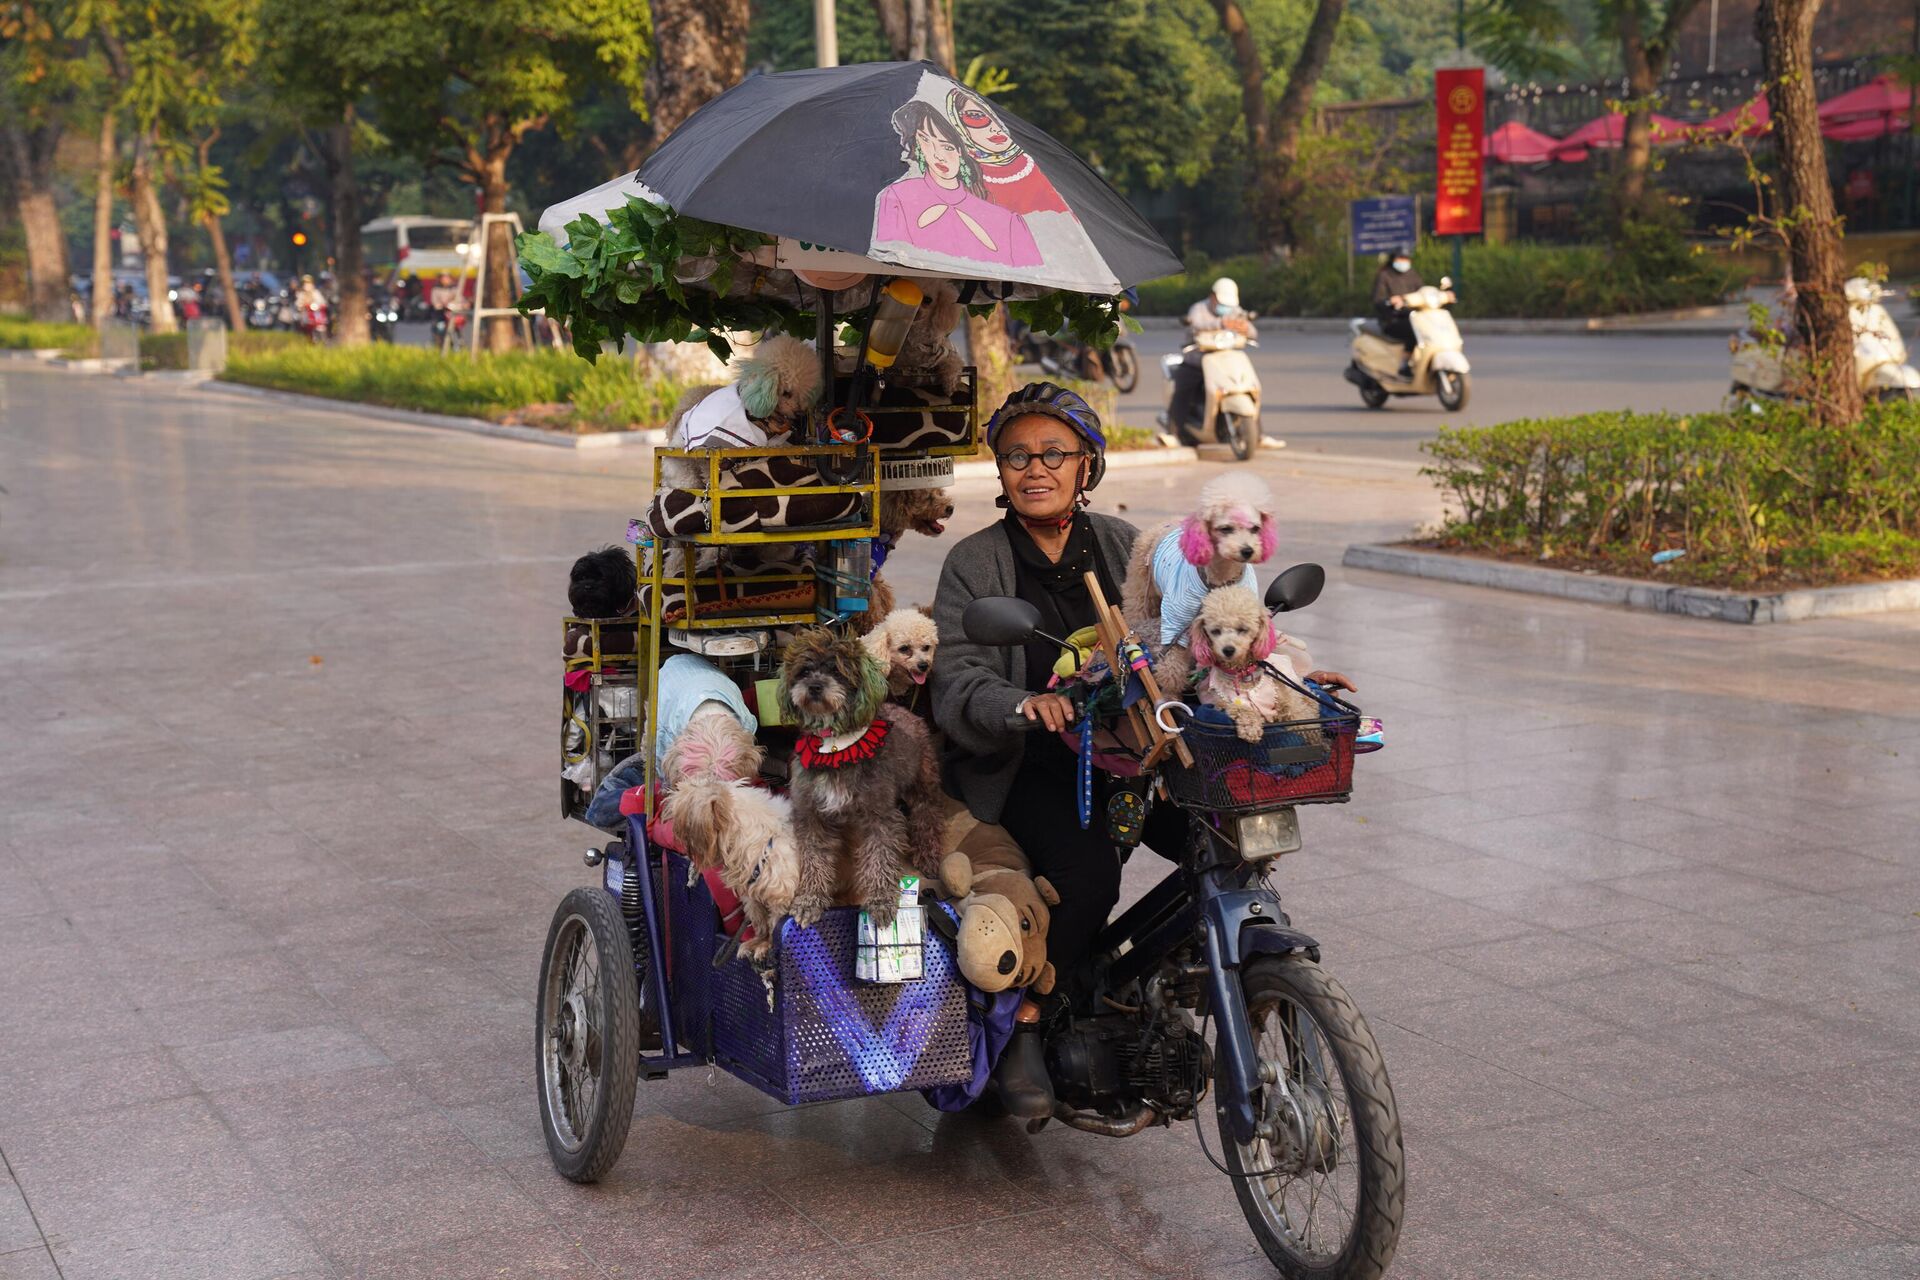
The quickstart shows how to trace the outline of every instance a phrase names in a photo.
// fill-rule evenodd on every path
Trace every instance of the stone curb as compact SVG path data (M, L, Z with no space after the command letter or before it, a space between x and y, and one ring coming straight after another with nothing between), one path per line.
M1920 579L1757 594L1654 583L1606 575L1592 575L1384 545L1358 544L1349 546L1342 561L1344 566L1425 578L1733 623L1762 624L1920 609Z
M1478 318L1459 321L1464 334L1497 335L1645 335L1649 334L1724 335L1740 330L1745 318L1728 315L1725 307L1704 307L1669 311L1578 319ZM1347 332L1349 319L1338 317L1260 317L1258 324L1262 331L1329 334ZM1182 317L1144 316L1138 318L1145 330L1171 330L1185 327Z
M203 391L279 402L286 405L325 410L352 416L376 419L408 425L454 431L567 449L585 450L659 444L665 433L653 430L571 435L465 417L435 414L257 387L233 382L210 381L200 385Z
M1109 472L1157 465L1183 466L1201 461L1198 449L1190 447L1130 450L1111 452L1107 455L1107 468ZM977 479L993 479L997 477L996 464L985 459L955 463L954 476L955 481Z

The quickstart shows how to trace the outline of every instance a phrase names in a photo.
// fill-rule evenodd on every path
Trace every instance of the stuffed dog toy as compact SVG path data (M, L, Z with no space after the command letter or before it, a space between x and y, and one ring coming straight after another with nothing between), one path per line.
M889 925L896 915L900 873L913 870L931 882L939 875L945 824L936 762L926 726L908 710L886 704L886 672L857 639L824 628L796 632L784 654L778 688L783 711L798 728L790 792L794 805L794 836L801 853L799 886L792 903L792 917L804 927L815 923L833 902L844 859L849 860L852 895L878 925Z
M990 993L1013 988L1031 988L1043 994L1052 991L1057 977L1045 951L1052 907L1060 898L1046 878L1032 876L1029 862L1008 833L998 825L979 823L958 801L949 801L948 840L955 848L941 863L941 884L960 909L956 962L963 976L979 990Z

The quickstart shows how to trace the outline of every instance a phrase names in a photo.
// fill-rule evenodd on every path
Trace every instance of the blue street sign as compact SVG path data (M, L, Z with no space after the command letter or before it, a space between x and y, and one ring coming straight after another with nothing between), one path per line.
M1412 246L1417 240L1417 220L1415 198L1411 196L1387 196L1350 201L1351 248L1354 254L1375 254Z

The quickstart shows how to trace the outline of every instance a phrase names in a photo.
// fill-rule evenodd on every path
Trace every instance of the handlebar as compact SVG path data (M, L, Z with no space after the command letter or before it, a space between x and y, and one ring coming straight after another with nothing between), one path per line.
M1044 731L1045 727L1044 723L1037 718L1030 719L1022 713L1017 712L1006 716L1005 721L1005 728L1011 732L1021 732Z

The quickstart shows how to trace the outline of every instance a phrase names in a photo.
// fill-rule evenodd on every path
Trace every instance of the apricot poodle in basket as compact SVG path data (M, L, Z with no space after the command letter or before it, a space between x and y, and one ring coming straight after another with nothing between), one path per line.
M799 885L790 912L798 924L811 925L833 904L846 862L853 897L880 924L892 923L898 903L898 876L911 870L931 884L938 882L945 824L937 767L926 726L908 710L887 704L886 670L856 639L820 627L797 632L784 654L779 684L780 703L802 731L796 741L790 791L794 806L794 833L801 860Z

